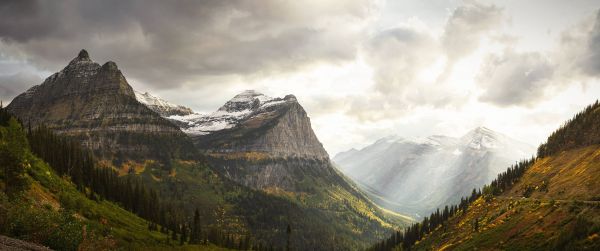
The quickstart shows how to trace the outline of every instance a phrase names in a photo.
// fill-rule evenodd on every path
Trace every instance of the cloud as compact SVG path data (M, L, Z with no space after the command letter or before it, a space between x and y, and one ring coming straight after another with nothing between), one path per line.
M441 40L443 46L448 57L453 61L469 54L479 47L481 36L489 32L497 25L501 23L503 15L502 9L492 4L490 5L483 4L476 1L465 1L453 11L446 24Z
M600 10L597 11L592 30L589 33L586 42L587 44L583 47L585 48L582 59L580 60L579 64L585 74L596 77L600 76Z
M372 38L366 45L366 61L374 69L376 90L380 92L397 96L403 92L409 86L414 84L418 79L419 72L436 60L439 50L436 39L426 33L411 27L407 26L388 30L381 32Z
M0 75L0 100L3 100L5 105L16 96L21 93L28 89L30 86L38 84L41 82L41 78L37 75L25 72L17 72L19 73L8 75Z
M530 53L518 53L511 50L507 50L501 55L492 55L488 57L483 66L478 78L480 86L485 90L479 98L480 101L487 102L502 106L527 104L531 104L541 99L547 86L551 84L551 79L554 73L554 67L547 58L536 52Z
M571 85L582 83L584 89L586 83L597 84L593 79L600 76L600 11L596 11L594 16L586 18L561 33L560 42L557 47L545 52L516 52L511 44L501 55L488 55L478 76L478 85L484 90L479 97L480 101L502 106L524 105L531 106L543 100L547 97L552 96Z
M224 1L216 0L167 2L159 0L145 1L138 0L126 1L117 0L99 1L84 0L78 1L62 1L11 0L0 3L0 43L16 46L25 57L42 69L58 70L82 48L86 48L94 59L100 61L115 60L126 74L156 88L175 88L187 82L201 82L205 76L239 75L244 76L263 72L290 71L315 62L339 62L353 59L364 29L376 6L369 0L295 1Z

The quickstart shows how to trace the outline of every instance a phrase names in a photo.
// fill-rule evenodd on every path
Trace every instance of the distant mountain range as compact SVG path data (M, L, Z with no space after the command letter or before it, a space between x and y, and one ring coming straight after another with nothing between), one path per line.
M426 215L437 208L449 204L455 203L463 196L469 195L473 188L478 188L488 183L509 166L519 160L531 157L535 151L534 147L484 127L479 127L458 138L435 135L420 139L407 139L396 136L383 138L360 150L353 149L337 154L333 159L343 173L350 177L369 193L374 200L384 206L397 211L411 214L417 217Z

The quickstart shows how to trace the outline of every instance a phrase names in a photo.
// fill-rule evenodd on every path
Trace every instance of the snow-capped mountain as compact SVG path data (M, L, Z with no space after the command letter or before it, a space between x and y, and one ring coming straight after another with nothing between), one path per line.
M213 132L231 128L238 124L240 121L268 110L268 108L289 101L295 101L295 98L292 100L288 97L284 98L273 98L257 92L253 90L247 90L235 96L216 111L210 114L200 114L196 113L187 115L177 115L169 116L168 118L177 122L186 133L193 135L205 135Z
M530 157L535 152L535 148L484 127L479 127L458 138L435 135L418 139L407 139L396 136L386 137L360 150L353 149L349 151L337 154L334 159L341 171L354 180L371 194L373 198L383 205L402 212L424 215L449 203L456 203L461 197L469 194L473 188L478 188L488 183L511 164L518 160Z
M193 114L193 111L189 108L184 106L178 105L173 104L158 97L154 96L147 92L143 93L135 90L135 96L138 101L159 114L164 117L176 115L183 116Z

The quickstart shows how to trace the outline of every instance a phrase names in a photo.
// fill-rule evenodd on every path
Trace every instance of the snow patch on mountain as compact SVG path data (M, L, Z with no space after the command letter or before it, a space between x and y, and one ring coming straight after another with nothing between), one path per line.
M271 107L276 106L292 100L287 96L284 98L273 98L253 90L247 90L235 96L216 111L210 114L200 114L196 113L183 116L176 115L167 117L170 119L177 122L185 133L192 135L206 135L218 131L231 128L235 126L243 120L267 110Z
M147 92L143 93L135 90L135 95L137 100L141 103L145 105L159 114L164 117L172 116L176 116L189 115L194 113L190 108L184 106L172 104L165 100L158 97L154 96Z

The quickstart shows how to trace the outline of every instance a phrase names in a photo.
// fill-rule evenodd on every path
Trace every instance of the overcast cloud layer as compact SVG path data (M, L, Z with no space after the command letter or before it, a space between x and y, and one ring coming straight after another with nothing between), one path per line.
M565 120L600 96L600 4L595 1L455 1L431 0L425 1L335 0L287 1L166 1L116 0L102 1L70 0L60 1L9 0L0 2L0 99L7 101L61 68L84 47L97 62L116 61L134 88L155 94L175 103L189 106L200 112L211 112L237 93L251 88L275 96L294 93L311 116L314 130L331 154L353 147L359 148L389 134L416 137L438 134L457 136L477 126L486 126L536 145Z

